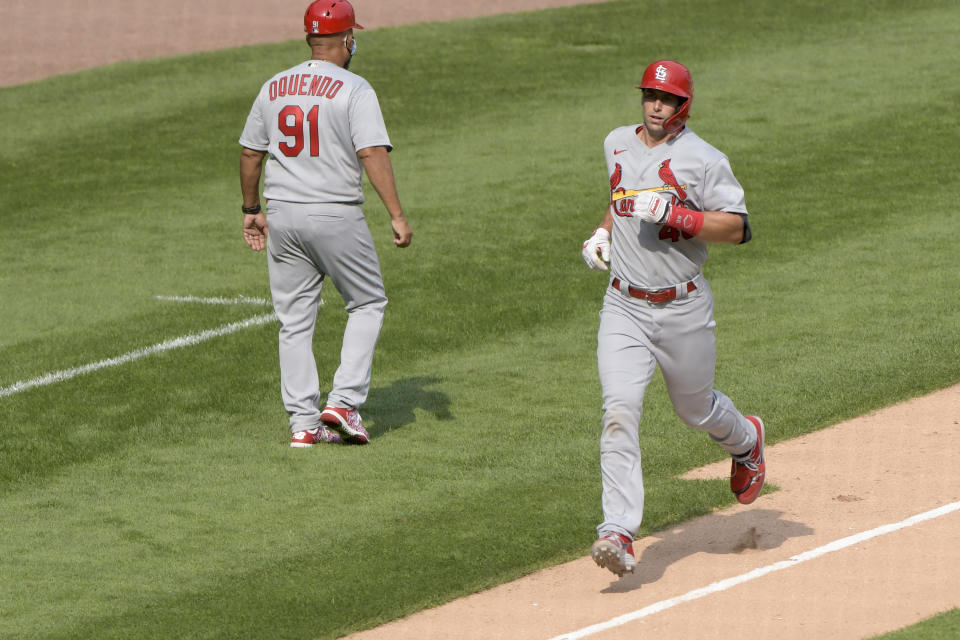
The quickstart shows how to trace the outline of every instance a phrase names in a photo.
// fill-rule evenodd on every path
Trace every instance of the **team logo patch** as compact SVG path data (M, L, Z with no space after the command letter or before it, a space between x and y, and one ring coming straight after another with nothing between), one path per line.
M612 203L613 211L618 217L633 217L636 209L635 204L635 198L623 198ZM623 188L617 190L617 192L623 191Z
M616 198L612 198L613 210L618 216L625 217L632 217L633 213L633 199L622 199L618 201ZM610 177L610 187L612 195L618 193L626 191L623 187L619 187L622 177L622 167L620 163L616 163L614 171Z
M618 163L616 163L614 172L610 175L610 187L611 191L615 190L620 183L622 178L622 166Z
M686 201L687 197L685 190L685 185L681 186L670 167L671 159L667 159L659 165L658 175L665 185L673 188L680 201Z
M666 80L667 76L668 69L662 65L658 65L655 71L655 76L657 80L662 82Z

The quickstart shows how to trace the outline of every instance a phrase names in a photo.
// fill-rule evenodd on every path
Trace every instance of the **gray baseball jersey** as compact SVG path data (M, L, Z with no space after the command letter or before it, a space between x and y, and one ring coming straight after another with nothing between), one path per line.
M673 202L691 209L747 213L743 189L734 176L727 157L687 128L677 138L649 149L636 135L640 125L631 125L615 129L605 139L604 148L612 192L621 189L654 189L661 195L671 197ZM645 224L635 217L619 215L614 202L614 229L612 234L616 248L611 257L611 270L631 283L644 288L659 288L690 280L698 274L707 257L707 244L670 227Z
M254 103L239 141L245 147L269 153L265 170L264 195L265 199L292 202L361 204L364 200L361 187L362 167L355 153L363 148L382 146L392 149L375 91L365 79L330 62L310 60L274 76L263 85Z
M597 354L604 409L601 444L602 502L604 520L598 527L599 534L614 532L635 537L642 520L644 496L639 430L645 391L658 366L661 370L670 398L679 417L689 426L703 430L731 454L743 454L756 443L756 431L725 394L713 389L716 354L712 290L700 270L707 257L707 243L668 226L642 222L629 214L629 198L611 203L614 222L610 256L611 285L606 292L600 316ZM637 137L638 124L614 129L603 144L610 177L611 195L618 190L650 190L673 197L671 201L696 210L717 210L745 214L744 194L725 156L687 129L671 140L650 148ZM632 297L625 290L628 286L650 290L673 288L678 294L677 299L660 303ZM618 279L620 287L611 286Z
M364 201L362 190L362 165L356 152L376 145L392 149L375 91L365 79L328 61L310 60L273 76L263 85L253 105L239 141L245 147L268 152L264 180L268 229L267 246L270 285L274 308L280 321L279 348L282 396L293 433L321 426L320 413L324 405L357 409L365 402L369 390L373 357L387 301L374 243L359 205ZM344 299L348 315L337 371L324 404L320 391L320 382L313 350L313 337L322 286L328 276Z

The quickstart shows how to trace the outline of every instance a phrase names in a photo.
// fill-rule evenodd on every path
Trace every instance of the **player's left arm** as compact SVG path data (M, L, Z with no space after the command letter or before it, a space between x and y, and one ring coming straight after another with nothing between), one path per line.
M703 220L697 235L703 242L741 244L749 241L752 235L746 210L744 190L734 175L728 159L724 154L717 154L706 164L703 179L703 188L704 200L701 204ZM678 206L672 218L679 218L685 212Z
M625 214L639 219L644 222L667 226L682 232L686 238L696 237L705 242L741 244L750 240L752 236L745 208L743 191L733 174L725 157L721 155L716 163L706 171L703 190L708 194L708 200L703 210L689 208L672 202L669 198L655 190L638 191L629 196L633 201Z
M241 152L240 169L240 177L243 207L248 208L260 205L259 186L263 163L267 152L244 147ZM243 233L245 242L255 251L262 251L266 245L265 241L268 231L265 213L262 210L254 214L243 214Z
M412 240L413 233L405 217L398 194L391 162L388 153L388 148L384 146L374 146L360 149L357 154L369 179L387 210L390 217L396 246L402 248L409 246Z
M722 211L705 211L698 213L703 213L703 223L697 236L703 241L711 243L723 243L740 244L750 239L749 228L746 214L733 213Z
M719 210L708 210L702 211L688 208L678 204L672 204L665 196L655 193L645 192L633 197L635 201L630 217L638 217L641 221L670 227L681 232L688 238L696 237L705 242L712 243L725 243L740 244L749 240L751 236L746 214L735 213Z
M683 232L686 237L698 237L702 242L740 244L750 241L751 233L746 211L743 190L733 173L728 160L723 154L717 153L705 166L701 192L703 196L700 211L677 204L663 203L662 197L658 199L651 193L646 207L640 209L641 213L657 219L655 221Z

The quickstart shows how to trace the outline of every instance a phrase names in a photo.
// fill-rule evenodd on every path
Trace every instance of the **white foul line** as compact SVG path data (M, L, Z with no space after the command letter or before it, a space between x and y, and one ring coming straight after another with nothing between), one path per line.
M267 306L273 304L269 300L262 298L253 298L240 295L233 298L213 297L179 296L163 296L159 295L154 297L158 300L165 301L219 305L236 305L249 304Z
M678 605L720 592L771 573L796 566L802 563L851 546L855 544L930 520L960 510L960 502L955 502L911 517L897 523L884 525L867 531L834 541L818 548L796 555L786 560L753 570L745 574L713 583L705 587L694 590L680 596L659 602L601 623L554 637L549 640L578 640L666 610Z
M105 368L122 365L150 355L194 345L210 339L233 333L252 326L264 324L273 321L277 317L272 313L260 315L213 329L165 341L158 344L136 350L120 356L103 360L71 369L59 371L26 381L19 381L10 386L0 388L0 398L12 395L32 388L44 386L71 379L78 376Z

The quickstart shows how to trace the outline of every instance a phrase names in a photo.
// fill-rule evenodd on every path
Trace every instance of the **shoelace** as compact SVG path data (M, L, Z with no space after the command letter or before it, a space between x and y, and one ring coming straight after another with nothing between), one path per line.
M627 545L619 535L615 534L608 534L603 537L617 546L618 550L622 552L626 550Z
M751 452L743 456L734 456L734 462L745 467L749 470L755 472L759 471L759 467L760 457L758 456L754 458L752 449Z

